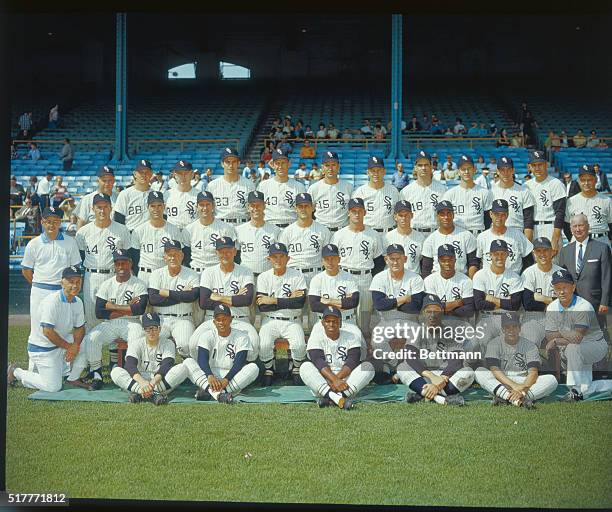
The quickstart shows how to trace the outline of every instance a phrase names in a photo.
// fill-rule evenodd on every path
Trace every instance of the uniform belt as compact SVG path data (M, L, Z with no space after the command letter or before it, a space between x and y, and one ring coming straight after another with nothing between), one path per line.
M229 223L234 224L243 223L248 221L248 219L220 219L222 220Z
M469 231L475 236L477 236L483 232L483 230L477 229L470 229L472 230L467 230Z
M374 228L373 227L374 231L380 232L378 233L383 233L387 232L392 228Z
M202 272L206 269L200 268L195 268L191 267L192 270L196 272Z
M555 222L553 221L535 221L534 224L539 225L552 224Z
M302 272L314 272L312 271L319 272L320 272L324 269L320 268L306 268L304 269L298 269Z
M139 267L139 270L142 271L149 273L152 273L153 269L143 268L145 267Z
M363 270L354 270L342 267L342 269L354 275L370 274L372 272L371 269Z
M48 284L44 283L39 283L33 282L32 285L34 287L47 290L58 290L62 289L61 285Z
M329 232L335 232L339 230L341 228L339 227L333 227L331 228L327 228L331 231Z
M414 230L421 232L427 232L429 233L433 231L433 229L431 228L421 228L413 227Z
M254 272L253 274L255 278L259 276L260 274L261 273L256 273Z
M281 317L269 316L267 317L273 319L277 320L290 321L295 321L299 319L301 317L295 317L291 318L287 317Z
M179 317L183 317L192 316L192 313L179 314L171 313L160 313L161 316Z
M107 269L93 269L85 268L85 269L87 272L105 274L110 274L111 272L111 270Z
M342 319L344 321L352 320L356 318L357 317L353 314L345 316L343 314ZM323 318L323 315L319 313L318 316L319 320Z
M285 228L290 224L288 223L284 224L274 224L278 227L281 228Z
M51 347L44 347L30 343L29 344L28 342L27 347L28 352L50 352L60 347L55 346Z

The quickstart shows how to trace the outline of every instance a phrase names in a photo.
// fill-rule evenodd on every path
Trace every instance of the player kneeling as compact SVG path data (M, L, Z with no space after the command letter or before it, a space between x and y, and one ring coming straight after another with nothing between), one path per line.
M473 340L467 339L463 343L447 336L445 327L449 326L444 315L444 306L438 295L426 294L422 306L422 313L424 330L418 334L413 344L406 345L405 349L408 359L398 365L396 377L411 389L405 399L410 404L424 399L443 405L452 405L463 406L465 402L461 393L470 387L474 380L474 371L468 366L464 366L470 359L468 349L474 346Z
M144 329L145 337L129 338L124 368L116 367L111 371L111 379L120 388L130 393L129 398L130 403L137 403L150 398L155 405L161 405L168 402L167 394L182 383L187 377L187 371L183 364L174 365L175 361L175 345L167 338L160 338L161 326L161 321L158 313L148 313L142 316L142 325Z
M374 370L370 363L360 364L361 346L361 339L350 331L345 329L341 329L342 319L341 313L337 308L329 306L324 310L321 322L325 331L313 331L307 345L307 355L310 360L303 363L300 367L300 375L303 381L312 391L317 398L320 407L328 406L333 403L342 409L351 409L353 405L353 397L366 386L374 378Z
M518 313L503 313L501 320L502 335L488 343L485 357L488 368L478 368L476 372L476 379L479 385L494 396L492 404L509 403L518 407L533 408L533 402L554 392L557 386L556 378L552 375L538 375L541 362L538 350L535 344L529 340L520 336L521 328Z
M252 348L248 335L243 331L232 329L232 316L230 308L222 304L215 306L213 321L214 329L206 331L198 342L197 355L197 361L192 358L186 359L182 364L187 368L189 379L199 387L195 398L200 401L214 399L221 403L232 403L234 396L257 379L260 370L254 362L247 363L247 354Z

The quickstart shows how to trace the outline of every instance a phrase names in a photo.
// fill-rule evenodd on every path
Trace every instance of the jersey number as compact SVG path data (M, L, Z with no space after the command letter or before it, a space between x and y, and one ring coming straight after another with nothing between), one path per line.
M141 205L137 205L133 206L130 206L128 209L128 215L130 215L141 214L143 210Z
M86 246L86 253L89 254L98 254L98 251L97 244L90 249L89 246Z

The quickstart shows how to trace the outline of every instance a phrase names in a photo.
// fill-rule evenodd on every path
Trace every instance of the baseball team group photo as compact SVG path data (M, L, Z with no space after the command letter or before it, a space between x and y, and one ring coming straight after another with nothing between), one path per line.
M15 28L28 24L36 34L18 50L35 61L61 62L61 50L82 36L87 54L79 75L50 73L50 85L43 91L38 78L51 63L34 70L17 61L12 107L7 370L6 491L25 493L62 492L75 499L484 507L605 508L612 506L609 487L612 366L610 311L612 288L612 130L610 105L581 95L579 81L550 92L563 60L544 62L515 50L529 62L498 69L471 39L457 36L455 81L450 61L425 80L426 61L413 52L444 60L445 39L423 46L421 21L440 21L440 27L481 26L471 17L270 15L172 15L182 29L165 33L163 48L136 43L140 34L167 26L163 15L109 12L96 18L90 33L82 32L93 15L68 15L77 25L52 14L14 14ZM552 23L543 29L570 42L595 43L603 20L586 14L573 23ZM385 41L364 43L358 37L365 27L383 34ZM518 495L511 488L536 472L541 477ZM184 35L195 23L207 26L208 36ZM489 17L503 34L513 17ZM592 72L597 52L573 68ZM136 470L138 459L158 466L153 472ZM281 52L263 59L271 43ZM522 24L537 24L537 18L521 17ZM356 79L376 74L374 83Z

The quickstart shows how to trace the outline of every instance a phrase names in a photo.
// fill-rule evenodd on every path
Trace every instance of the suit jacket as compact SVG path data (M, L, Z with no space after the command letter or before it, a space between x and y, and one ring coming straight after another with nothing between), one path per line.
M602 171L601 172L600 177L601 185L600 189L597 190L600 192L606 192L610 193L611 191L609 183L607 178L607 174Z
M580 186L576 180L572 180L570 185L569 192L570 193L566 194L568 198L573 196L581 192Z
M570 272L576 284L576 293L592 304L596 312L600 304L610 306L611 292L612 260L610 250L607 244L591 239L588 243L583 259L583 266L579 276L576 272L576 242L572 242L561 249L559 256L559 266L563 267Z

